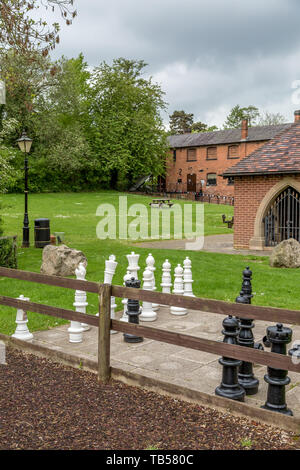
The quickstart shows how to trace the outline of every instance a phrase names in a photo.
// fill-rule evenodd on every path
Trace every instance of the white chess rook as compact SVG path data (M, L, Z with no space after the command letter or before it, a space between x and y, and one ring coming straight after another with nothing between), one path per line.
M151 253L150 252L148 256L146 259L146 269L150 270L152 273L152 291L154 291L156 290L155 281L155 277L154 273L156 269L154 265L155 264L155 260ZM152 308L155 312L156 311L159 309L159 304L153 303L152 304Z
M178 264L174 271L175 276L173 293L175 294L182 295L184 294L183 273L183 269L180 264ZM187 314L187 310L188 309L180 307L172 306L170 308L170 313L177 316L182 316Z
M142 312L139 318L142 321L146 321L150 322L151 321L155 321L157 317L157 315L155 311L153 311L151 302L144 301L142 305ZM146 290L152 291L152 272L148 269L146 268L143 274L143 289Z
M77 305L78 309L75 310L85 314L86 314L86 308L88 304L87 301L87 295L85 291L78 291L77 300L76 297L76 292L75 295L75 301ZM81 261L75 271L76 279L78 280L82 280L86 281L85 277L86 275L86 269L83 263ZM90 325L89 325L85 323L81 323L81 325L84 331L86 331L90 330ZM73 305L76 307L75 303Z
M192 286L193 283L191 265L192 267L191 261L189 257L186 257L183 264L184 268L183 276L184 288L184 295L187 296L196 297L193 293Z
M112 284L112 280L116 270L117 264L115 255L110 255L108 260L105 261L104 282L111 285ZM115 297L111 296L111 306L110 313L111 319L115 319L115 310L117 306L115 302ZM110 334L114 334L118 332L114 330L110 330Z
M162 293L171 293L172 282L171 275L171 265L167 258L162 266L162 280L161 285L162 289ZM163 304L161 304L161 306L166 306Z
M120 321L123 321L128 322L128 316L126 312L127 312L127 303L128 299L127 298L123 298L122 302L123 306L123 314L121 318L120 317ZM128 280L130 280L132 276L130 272L128 270L127 272L123 278L123 286L126 286L125 282Z
M17 309L16 320L17 327L16 328L15 332L12 336L12 337L26 341L32 340L34 336L30 332L27 325L28 321L27 314L27 312L22 309ZM17 298L20 300L29 301L30 299L21 295Z
M131 252L131 254L127 255L126 255L128 262L128 266L127 270L131 275L131 277L133 277L136 279L138 279L138 272L140 269L140 267L138 265L139 258L140 256L139 254L135 254L135 252Z

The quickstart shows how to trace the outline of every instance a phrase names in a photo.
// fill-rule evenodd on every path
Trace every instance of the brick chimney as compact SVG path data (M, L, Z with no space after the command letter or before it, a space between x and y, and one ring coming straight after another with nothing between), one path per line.
M294 113L294 122L297 123L295 122L300 122L300 110L296 110Z
M248 119L244 119L242 120L241 135L241 140L246 140L248 136Z

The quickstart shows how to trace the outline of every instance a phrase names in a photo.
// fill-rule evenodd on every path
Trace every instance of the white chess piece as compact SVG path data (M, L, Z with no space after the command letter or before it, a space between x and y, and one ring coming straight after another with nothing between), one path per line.
M128 316L126 312L127 312L127 303L128 299L127 298L123 298L122 302L123 306L123 314L121 318L120 317L120 321L123 321L128 322ZM128 280L130 280L132 276L130 272L128 270L127 272L123 278L123 286L126 286L125 282Z
M128 266L127 271L129 271L131 275L131 277L133 277L136 279L138 279L138 272L140 269L140 267L138 265L138 261L140 256L139 254L135 254L135 252L131 252L131 254L127 255L126 255L128 262Z
M171 275L171 265L167 258L162 266L162 280L161 285L162 289L162 293L171 293L172 282ZM162 304L161 304L161 306L166 306Z
M155 260L151 253L150 252L148 256L146 259L146 269L150 270L152 273L152 291L154 291L156 290L155 281L155 277L154 273L156 269L154 265L155 265ZM152 308L155 312L156 311L159 309L159 304L153 303L152 304Z
M115 255L110 255L108 260L105 261L104 282L111 285L112 284L112 280L116 270L117 264ZM111 319L115 319L115 310L117 306L115 302L115 297L111 296ZM114 334L118 332L114 330L110 330L110 334Z
M180 264L178 264L174 271L175 275L173 293L178 295L182 295L184 294L183 273L183 269ZM187 314L187 310L186 308L171 306L170 309L170 313L174 315L180 316L185 315Z
M27 312L22 309L17 309L16 320L17 327L16 328L15 332L12 336L12 337L26 341L32 340L34 336L30 332L27 325L28 321L27 314ZM29 301L30 299L21 295L17 298L20 300Z
M139 318L142 321L155 321L157 317L157 314L153 311L151 302L144 301L142 305L142 312ZM152 272L148 269L146 268L143 274L143 289L146 290L152 291L153 284L152 283Z
M75 301L77 305L78 309L75 310L85 314L86 312L86 308L88 304L87 301L87 293L84 291L76 291L77 293L77 300L75 296ZM82 280L86 281L85 277L86 275L86 268L82 262L81 261L75 271L76 279L78 280ZM81 325L84 331L86 331L90 330L90 325L89 325L85 323L81 323Z
M190 258L186 257L183 263L184 269L183 275L184 289L184 295L187 296L196 297L193 293L192 287L192 283L194 282L192 278L192 273L191 268L192 264Z

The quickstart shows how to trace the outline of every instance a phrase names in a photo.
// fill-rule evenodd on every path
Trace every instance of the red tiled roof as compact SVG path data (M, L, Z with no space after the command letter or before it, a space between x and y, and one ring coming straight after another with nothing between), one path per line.
M276 174L300 173L300 122L292 124L289 128L284 130L278 134L268 142L253 152L247 157L238 162L237 164L227 169L223 174L224 177L233 176L253 175L270 174Z

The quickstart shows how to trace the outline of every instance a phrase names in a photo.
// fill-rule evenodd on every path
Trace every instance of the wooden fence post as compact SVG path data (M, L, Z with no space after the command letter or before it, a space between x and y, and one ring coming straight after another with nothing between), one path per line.
M109 382L111 374L110 361L110 336L111 320L110 315L111 293L111 285L107 284L101 284L99 291L99 320L98 343L98 377L99 381L106 385Z

